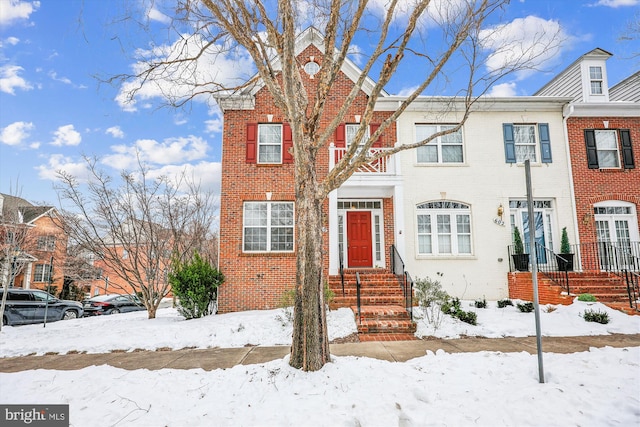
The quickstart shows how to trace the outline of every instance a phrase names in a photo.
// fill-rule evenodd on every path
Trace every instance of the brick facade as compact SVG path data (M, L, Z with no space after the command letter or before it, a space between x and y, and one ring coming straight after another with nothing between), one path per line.
M595 203L611 200L629 202L636 205L637 223L640 223L640 117L570 117L567 121L567 128L572 167L578 228L581 243L588 243L597 241L593 209ZM587 161L587 151L585 143L585 129L626 129L630 130L635 168L601 169L589 169ZM608 121L608 127L603 123Z
M294 165L290 163L267 165L247 162L247 123L268 123L270 114L272 123L284 123L285 119L275 105L267 89L263 87L255 95L255 108L243 110L225 109L224 114L220 213L220 247L219 266L226 279L219 291L219 312L226 312L257 309L270 309L278 306L285 291L292 288L295 283L295 252L247 253L243 251L243 205L249 201L294 201ZM353 82L342 72L328 95L321 125L320 133L336 115L353 86ZM353 102L345 116L345 123L356 123L354 115L362 115L367 101L367 95L362 91ZM329 144L334 138L330 138L326 145L319 150L317 160L317 174L320 179L327 174L329 163ZM393 243L393 231L387 228L393 226L392 204L389 199L384 201L385 217L385 247ZM323 57L314 45L308 45L297 58L302 66L313 57L317 63ZM325 277L327 277L329 263L328 221L327 217L323 245ZM385 131L381 138L382 146L392 146L395 140L395 125ZM315 82L302 72L304 83L312 106ZM390 113L376 112L371 123L379 123ZM324 211L328 217L328 202L324 203Z

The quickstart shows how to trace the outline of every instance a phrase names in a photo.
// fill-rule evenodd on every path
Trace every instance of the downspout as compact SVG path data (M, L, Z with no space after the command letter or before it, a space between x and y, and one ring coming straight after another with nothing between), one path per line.
M567 123L569 118L574 114L574 104L569 104L563 108L563 122L565 143L565 147L567 155L567 165L569 174L570 192L573 210L573 218L575 234L575 241L578 248L580 244L580 234L578 226L577 210L573 175L568 129ZM581 264L579 268L582 268Z

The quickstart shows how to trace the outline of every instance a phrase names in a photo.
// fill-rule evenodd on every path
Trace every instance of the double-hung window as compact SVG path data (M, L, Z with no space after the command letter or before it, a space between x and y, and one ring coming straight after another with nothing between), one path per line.
M522 163L528 160L533 163L537 162L548 163L552 163L551 146L549 127L547 123L531 124L517 124L505 123L503 126L503 134L505 150L505 158L507 163Z
M590 86L590 90L592 95L603 95L603 84L602 67L598 66L590 66L589 69Z
M282 163L282 124L259 124L258 129L258 163L274 164Z
M46 264L36 264L35 267L34 278L34 282L47 282L50 280L51 266L52 265Z
M435 138L426 145L417 148L417 163L463 163L464 159L463 154L463 140L462 129L456 130L458 131ZM416 124L415 128L416 136L416 142L422 141L436 133L453 129L457 125Z
M245 202L243 216L243 250L246 252L291 252L294 248L294 202Z
M56 240L55 236L51 235L47 235L45 236L39 236L37 242L37 249L43 251L54 251L55 249L55 240Z
M631 169L635 167L630 132L629 130L605 129L587 129L584 131L587 154L588 167L591 169L615 169L621 167L621 158L624 169Z
M470 206L462 203L450 201L437 201L420 204L416 206L417 234L417 248L418 255L472 255L471 217Z

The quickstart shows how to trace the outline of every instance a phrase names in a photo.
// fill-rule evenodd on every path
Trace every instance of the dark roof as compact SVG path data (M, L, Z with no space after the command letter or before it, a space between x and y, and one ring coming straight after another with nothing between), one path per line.
M18 213L22 213L22 221L25 223L29 223L51 210L54 207L48 206L36 206L24 199L14 196L0 193L0 198L2 198L2 212L0 212L0 216L10 221L17 221L18 217Z

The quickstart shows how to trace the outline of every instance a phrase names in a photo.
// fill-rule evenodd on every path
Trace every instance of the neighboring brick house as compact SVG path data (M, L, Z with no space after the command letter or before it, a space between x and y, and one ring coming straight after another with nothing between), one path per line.
M289 150L292 144L290 127L275 106L267 89L259 85L246 93L218 100L224 115L220 212L220 243L219 266L226 279L219 292L219 311L224 312L277 307L286 291L293 288L295 283L295 205L293 160ZM331 193L325 205L326 221L324 230L325 276L337 273L341 265L348 267L389 267L389 247L397 239L398 222L404 217L399 214L402 182L394 159L384 159L361 169L336 191ZM320 148L317 160L318 178L323 178L352 141L353 130L357 128L373 83L368 80L345 116L346 121L339 126L330 145ZM311 84L314 72L319 68L325 41L317 30L310 28L298 37L296 46L299 63L304 64L303 77ZM351 61L346 60L326 103L323 127L328 125L361 72ZM395 145L395 125L386 130L375 144L373 150L380 150ZM375 111L372 123L380 123L391 112ZM314 92L309 90L308 96L312 104Z
M45 289L50 284L56 293L61 291L64 283L64 268L67 250L67 236L59 226L56 209L50 206L37 206L21 198L0 193L0 209L3 235L2 245L3 249L0 257L8 256L15 258L14 267L20 269L10 285L16 287Z
M574 195L576 202L576 224L579 234L575 242L582 268L588 270L601 270L640 269L640 171L638 167L640 148L640 72L635 73L616 85L610 87L607 73L606 60L613 54L597 48L582 56L537 92L535 96L569 96L573 100L564 109L567 136L571 159Z

